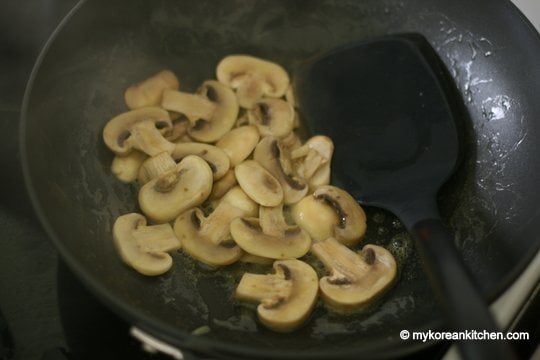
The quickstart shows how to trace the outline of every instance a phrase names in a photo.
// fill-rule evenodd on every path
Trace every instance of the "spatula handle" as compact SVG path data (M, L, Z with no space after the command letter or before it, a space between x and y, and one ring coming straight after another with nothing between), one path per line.
M443 307L452 330L459 331L500 332L485 302L474 283L454 245L454 238L451 232L437 219L422 220L412 227L412 232L416 240L416 245L422 260L425 269L439 302ZM513 350L505 340L462 340L457 343L463 359L517 359Z

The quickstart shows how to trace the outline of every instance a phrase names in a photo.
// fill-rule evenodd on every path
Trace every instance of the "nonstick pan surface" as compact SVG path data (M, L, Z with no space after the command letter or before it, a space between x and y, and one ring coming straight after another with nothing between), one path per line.
M540 37L509 1L465 1L421 0L399 1L262 0L186 1L97 0L81 2L59 27L36 63L25 97L22 127L22 158L28 189L39 217L64 260L96 295L128 321L179 347L216 356L239 358L355 358L360 355L379 357L409 353L427 344L399 340L399 330L435 329L442 326L441 316L413 247L404 229L392 215L377 209L368 209L368 231L366 242L387 245L399 260L400 278L395 287L376 305L352 316L331 314L320 305L305 326L289 336L268 331L257 322L254 309L233 301L232 292L243 271L256 270L246 265L232 265L230 271L216 271L203 267L181 253L175 254L173 270L157 278L144 278L122 264L114 248L111 235L112 224L118 215L137 210L136 189L117 182L109 171L112 156L101 140L102 128L111 117L126 110L122 95L127 86L167 67L179 75L183 91L194 91L203 80L214 77L216 63L227 54L245 53L273 60L285 66L293 76L295 68L309 57L350 42L396 33L420 33L430 41L456 83L464 112L464 162L441 193L440 204L446 222L453 228L461 254L487 298L492 300L508 286L538 250L540 239L535 225L540 221L540 161L540 101ZM204 325L211 331L198 337L190 333Z

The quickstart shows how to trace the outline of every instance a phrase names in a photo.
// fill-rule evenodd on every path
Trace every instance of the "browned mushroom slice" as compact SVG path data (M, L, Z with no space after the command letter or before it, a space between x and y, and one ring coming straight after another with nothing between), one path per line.
M212 172L208 164L200 157L193 155L189 155L177 164L176 168L153 179L144 185L139 192L139 205L146 216L157 222L167 222L173 220L181 213L187 209L202 204L207 198L211 191L213 181Z
M295 203L302 199L306 194L308 190L308 187L304 180L298 178L292 175L290 168L290 164L286 164L289 160L281 149L278 140L274 137L269 136L262 139L256 147L254 151L253 158L274 176L282 186L284 195L284 203L287 205Z
M352 310L370 302L390 287L396 277L397 269L396 263L391 253L382 247L374 245L367 245L358 253L351 250L333 238L330 238L324 241L316 243L312 246L312 251L323 263L331 275L323 277L319 282L322 296L325 301L333 307L340 310Z
M234 55L225 57L218 65L216 71L218 80L222 83L235 89L238 100L241 107L249 109L253 108L255 102L264 96L276 98L282 97L285 93L289 85L289 77L286 71L279 65L271 62L250 56L244 55Z
M255 161L251 160L247 160L235 166L235 176L240 186L246 193L249 197L259 204L265 206L275 206L281 203L283 199L283 191L280 184L277 179L270 174L265 168Z
M281 332L291 331L299 327L309 316L315 305L318 289L318 277L313 268L301 260L287 260L275 261L273 266L275 274L258 274L244 273L235 293L236 298L240 300L260 303L257 308L258 317L263 324L273 330Z
M172 130L172 124L168 112L162 109L155 107L150 107L133 110L116 116L107 123L103 131L103 139L108 148L118 155L123 156L128 154L134 149L140 150L150 156L153 156L165 151L170 153L173 149L174 145L165 139L163 136Z
M142 274L152 276L162 274L169 270L172 265L172 258L167 252L180 248L181 244L175 235L170 224L166 224L147 226L145 217L136 213L130 213L117 218L113 227L113 237L116 248L122 260L128 265Z
M124 96L126 104L130 109L134 109L151 106L156 106L160 104L162 96L164 90L177 90L179 87L179 82L174 73L168 70L164 70L137 84L130 86L125 92Z
M212 145L193 142L187 142L185 143L177 143L171 155L175 160L179 160L188 155L197 155L204 159L209 165L212 170L214 180L218 180L226 174L230 167L230 160L227 154L220 148Z
M243 126L233 129L222 137L215 145L226 152L230 159L231 167L233 167L239 164L247 158L252 153L260 138L259 132L255 126L247 125L248 126Z
M293 129L294 111L290 104L283 100L279 99L266 98L260 100L255 103L253 110L248 112L248 118L251 124L256 126L262 136L274 136L278 138L282 138L285 137L291 133Z
M237 217L248 216L253 216L257 211L257 206L239 187L235 187L228 192L219 203L213 212L206 218L201 210L197 208L189 210L183 213L176 219L174 227L176 235L181 241L186 252L196 259L209 265L216 266L231 264L237 260L243 255L243 251L237 246L231 238L229 228L230 222Z
M234 126L238 113L238 104L234 92L226 86L216 81L209 80L204 82L198 90L196 94L192 94L170 90L164 92L161 106L165 109L183 114L191 123L188 133L195 140L208 143L217 141L224 135Z
M314 198L313 195L308 195L300 201L292 206L290 214L294 222L309 233L314 242L321 241L334 236L334 228L339 225L339 219L334 208L329 205L325 202Z
M232 221L230 227L231 234L236 243L246 252L258 256L276 259L298 258L304 255L308 252L311 245L311 239L306 231L297 226L288 225L283 218L283 207L281 205L274 207L265 207L261 206L259 209L259 219L255 218L238 218Z
M340 242L348 246L352 246L360 241L364 235L366 230L366 216L363 210L355 199L345 191L334 186L329 185L325 185L318 188L313 194L314 199L324 202L334 210L338 219L338 223L333 228L333 236Z

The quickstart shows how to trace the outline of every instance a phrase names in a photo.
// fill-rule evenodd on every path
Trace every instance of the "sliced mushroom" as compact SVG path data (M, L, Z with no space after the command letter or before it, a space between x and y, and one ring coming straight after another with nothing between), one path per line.
M140 150L150 156L156 155L164 151L172 152L174 145L165 139L163 136L171 131L172 125L168 112L160 108L154 107L149 107L133 110L116 116L107 123L103 131L103 139L108 148L118 155L123 156L128 154L134 149Z
M291 158L297 163L296 170L298 175L307 180L311 191L313 191L320 186L330 184L330 165L334 147L332 140L328 137L319 135L311 138L302 146L291 151Z
M137 84L130 86L125 92L124 96L126 104L130 109L134 109L151 106L156 106L160 104L164 90L177 90L179 87L179 82L174 73L168 70L164 70Z
M315 305L318 289L318 276L311 266L299 260L293 259L289 260L275 261L273 265L275 274L259 274L245 273L237 287L235 294L236 298L240 300L260 303L257 308L258 317L265 326L276 331L283 332L291 331L299 327L309 316Z
M265 206L275 206L281 203L283 199L283 191L281 186L277 179L273 176L263 167L257 162L253 160L247 160L235 166L235 176L240 186L249 197L259 204Z
M284 195L284 203L287 205L295 203L302 199L306 194L308 190L308 187L304 181L292 175L289 169L291 164L287 164L287 160L284 153L280 148L278 140L274 137L269 136L264 138L263 138L255 148L253 158L274 176L282 186Z
M253 255L248 253L244 253L242 257L238 260L241 262L254 264L263 265L271 265L274 261L274 259Z
M129 183L137 180L137 176L140 168L143 163L147 158L147 155L139 151L133 151L125 156L115 156L112 162L111 167L111 171L115 176L119 180L125 183Z
M247 158L252 153L260 138L259 132L255 126L248 125L238 127L225 134L215 145L225 151L230 158L231 168L239 164Z
M161 106L165 109L181 113L187 117L191 124L188 130L189 135L195 140L208 143L217 141L231 129L235 124L238 113L238 104L233 91L226 86L216 81L209 80L204 82L197 92L197 94L192 94L170 90L164 92Z
M215 209L208 217L204 217L203 212L198 208L191 209L183 213L176 219L174 227L176 235L181 241L186 252L196 259L207 264L214 266L228 265L236 261L243 255L243 251L239 248L231 238L229 229L229 225L232 220L238 217L247 216L253 216L257 211L257 206L239 187L235 187L228 192L219 203Z
M312 246L312 251L332 274L321 278L320 283L321 294L324 300L333 307L344 310L351 310L366 304L389 288L396 277L397 269L396 263L391 253L382 247L374 245L366 245L360 252L356 253L340 243L335 238L330 238L324 241L316 243Z
M165 224L150 226L146 226L146 220L144 216L136 213L130 213L117 218L113 227L113 239L117 250L122 260L141 274L152 276L163 274L171 268L172 264L172 259L168 252L179 249L181 245L174 233L170 224Z
M217 180L221 178L226 174L230 167L230 161L228 155L220 148L212 145L193 142L188 142L186 143L177 143L172 153L172 157L176 160L179 160L188 155L197 155L204 159L209 165L213 173L214 180Z
M145 184L151 180L163 174L171 171L176 169L177 164L168 152L164 152L155 156L148 158L142 165L139 170L138 175L138 181L141 186Z
M233 55L225 57L218 65L216 71L218 80L222 83L235 89L238 100L241 107L249 109L253 108L255 102L264 96L276 98L283 97L289 85L289 77L286 71L282 67L277 64L251 56L243 55Z
M296 133L292 132L289 135L281 139L280 139L279 143L280 143L285 152L290 153L295 149L296 149L302 146L302 142Z
M172 112L168 112L174 114L174 119L172 115L171 116L173 127L170 133L165 136L168 141L175 142L180 141L181 138L189 137L188 131L190 124L189 120L184 115Z
M200 157L193 155L189 155L177 164L176 168L153 179L144 185L139 192L139 205L146 216L157 222L167 222L172 220L181 213L187 209L202 204L210 194L213 181L212 172L208 164Z
M250 123L256 126L262 136L274 136L278 138L282 138L290 134L293 130L294 110L286 101L279 99L266 98L260 100L255 103L253 110L248 112L248 118Z
M350 246L354 245L360 241L364 235L366 230L366 216L363 210L355 199L345 191L334 186L329 185L325 185L318 188L313 194L314 199L322 201L334 209L338 219L338 223L333 228L333 236L340 242L345 245Z
M315 199L313 195L309 195L291 207L291 216L294 222L309 233L314 242L321 241L334 236L334 228L339 225L339 219L334 208L327 204L326 202Z
M237 183L234 170L230 169L222 178L214 182L210 196L210 199L216 199L220 198L226 194L230 189L234 187Z
M275 259L299 258L307 253L311 245L311 239L306 231L295 225L288 225L283 218L283 207L280 205L275 207L265 207L261 206L259 209L259 219L246 217L234 219L231 223L230 228L231 234L236 243L246 252L255 255Z

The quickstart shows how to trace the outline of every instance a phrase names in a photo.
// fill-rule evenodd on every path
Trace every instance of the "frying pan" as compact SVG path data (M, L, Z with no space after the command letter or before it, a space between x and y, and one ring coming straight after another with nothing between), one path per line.
M273 60L285 66L292 73L303 60L343 44L393 33L420 33L429 40L453 77L461 96L464 118L464 162L440 194L443 217L456 235L456 243L484 296L491 301L512 282L540 247L540 238L535 226L540 220L540 161L540 102L536 101L540 83L540 36L509 1L379 0L354 1L342 0L259 0L187 1L99 0L80 2L56 30L37 61L24 99L21 131L22 161L29 194L42 223L64 260L86 286L119 315L154 336L183 350L217 358L280 358L315 359L382 358L408 354L431 344L399 340L399 330L417 331L443 329L444 324L409 237L396 219L379 209L369 208L367 241L391 248L399 263L400 280L376 305L350 316L331 314L319 305L306 325L289 336L265 330L254 318L254 309L233 301L231 294L242 272L253 268L237 264L226 271L216 271L202 266L181 253L175 254L173 270L158 278L144 278L122 264L114 248L111 236L112 223L118 215L137 210L136 188L118 183L108 169L113 158L100 139L103 126L112 116L126 110L122 96L125 87L167 67L179 75L184 91L194 90L204 79L213 78L216 64L226 54L245 53ZM211 330L202 336L191 332L205 325Z

